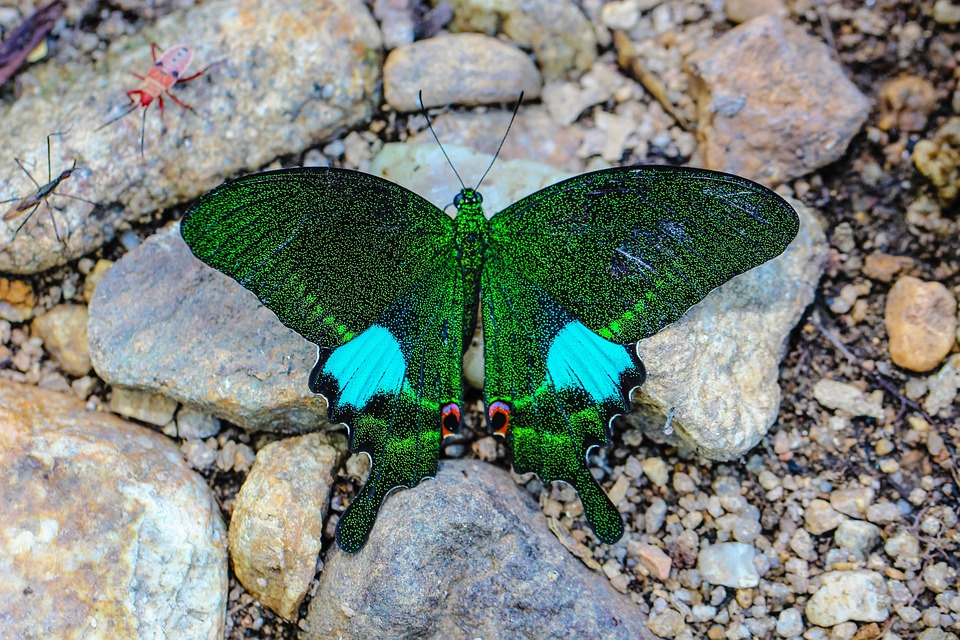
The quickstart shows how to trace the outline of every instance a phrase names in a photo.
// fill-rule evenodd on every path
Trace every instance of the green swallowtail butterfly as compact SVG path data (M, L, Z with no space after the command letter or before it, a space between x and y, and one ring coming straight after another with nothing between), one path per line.
M628 411L631 392L646 376L635 344L671 323L720 284L779 255L795 237L800 223L794 210L776 193L744 178L705 170L665 166L630 166L586 173L540 190L486 219L479 191L464 187L455 198L455 220L414 192L379 177L338 168L298 168L259 173L225 183L198 199L182 219L181 235L196 256L253 292L284 324L319 346L319 359L309 378L310 389L327 397L331 421L349 425L351 452L366 452L373 461L369 479L338 521L337 542L345 551L356 552L365 544L385 496L398 487L411 488L436 472L441 439L457 431L462 412L462 358L474 335L477 306L482 299L485 415L490 431L504 437L517 473L534 472L545 482L562 479L577 489L589 523L599 539L612 544L623 535L622 517L587 469L587 450L609 443L613 418Z

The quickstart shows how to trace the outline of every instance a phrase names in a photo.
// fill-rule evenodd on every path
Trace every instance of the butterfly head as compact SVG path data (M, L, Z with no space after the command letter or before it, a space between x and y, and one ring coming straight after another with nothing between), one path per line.
M465 188L454 197L454 205L458 211L464 206L473 205L481 205L483 200L481 193L473 189Z

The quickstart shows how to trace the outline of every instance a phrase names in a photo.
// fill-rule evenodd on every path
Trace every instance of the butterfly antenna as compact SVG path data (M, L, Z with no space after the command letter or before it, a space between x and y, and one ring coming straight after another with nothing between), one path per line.
M482 176L474 190L478 190L483 180L492 167L498 156L503 146L514 121L524 96L524 92L521 91L517 102L512 114L511 119L491 162L487 169Z
M424 115L429 129L436 141L448 163L454 172L463 189L467 189L455 167L440 142L439 139L432 126L431 121L424 106L422 98L422 89L418 93L418 98L422 114Z

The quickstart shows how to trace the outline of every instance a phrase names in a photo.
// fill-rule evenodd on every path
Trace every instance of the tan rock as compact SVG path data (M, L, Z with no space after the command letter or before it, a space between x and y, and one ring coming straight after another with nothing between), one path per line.
M43 339L45 347L67 375L78 377L86 375L92 368L87 337L88 311L85 305L62 304L54 307L42 316L35 318L31 326L32 332Z
M881 112L877 127L885 131L896 128L905 133L924 131L929 116L937 106L937 92L933 84L927 79L914 75L902 75L886 83L880 90L880 106Z
M536 67L526 54L514 46L483 34L463 33L435 37L395 49L388 55L383 68L384 96L388 103L397 111L415 111L419 110L418 93L423 88L423 100L426 107L455 104L471 106L515 101L522 90L526 99L540 97L543 82Z
M501 31L516 45L533 52L538 66L546 77L553 79L565 78L571 71L586 72L597 57L597 41L593 25L574 0L447 0L453 9L454 17L449 27L452 32L481 32L492 36ZM637 3L639 9L644 10L643 3Z
M760 16L770 14L783 16L788 14L785 4L780 0L726 0L724 3L724 9L727 17L731 22L738 23L743 23Z
M939 282L926 282L910 276L903 276L895 283L888 295L885 312L885 324L888 335L891 359L899 366L918 372L926 372L936 367L950 351L954 343L957 326L957 302L954 294Z
M5 278L0 278L0 318L13 322L23 322L32 318L35 299L33 289L29 283L19 280L9 280Z
M89 304L94 294L97 285L108 269L113 265L113 261L104 259L100 259L96 263L94 267L86 277L83 287L82 294L85 301Z
M892 255L879 252L875 252L866 257L862 271L869 278L883 282L890 282L901 272L908 271L913 268L916 262L912 257Z
M811 533L815 535L819 535L835 529L845 520L844 516L835 510L828 501L820 499L813 499L804 511L804 518L806 529Z
M225 533L218 505L203 479L187 467L177 447L165 437L106 413L87 411L81 401L70 395L0 381L0 616L3 638L150 638L223 639L228 580Z
M256 461L238 495L229 527L229 545L235 573L243 585L265 605L287 619L296 620L299 607L317 571L317 562L321 546L323 524L329 504L334 475L342 450L328 444L325 434L313 433L270 443L257 453Z
M113 387L109 404L111 412L158 426L163 426L171 422L178 404L176 400L164 396L122 387Z
M787 19L765 14L733 29L707 49L692 56L688 61L696 79L694 86L698 106L701 147L705 167L734 173L772 185L806 174L839 158L865 121L870 111L870 102L846 76L826 46Z
M642 565L656 578L661 581L668 579L672 565L672 559L661 549L655 545L645 544L640 544L637 550L638 557Z
M929 179L937 190L940 200L945 203L951 203L960 193L960 117L951 117L935 134L932 139L920 141L915 145L913 155L914 163L918 170Z

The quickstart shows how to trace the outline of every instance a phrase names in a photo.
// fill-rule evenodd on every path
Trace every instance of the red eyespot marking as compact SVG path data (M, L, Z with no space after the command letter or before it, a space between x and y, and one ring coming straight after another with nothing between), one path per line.
M495 401L490 406L488 410L488 418L490 422L490 427L494 434L504 436L506 435L510 421L511 409L509 405L501 401Z
M459 428L460 418L460 407L455 403L449 403L441 408L441 433L444 438L453 434Z

